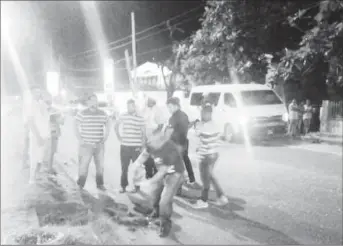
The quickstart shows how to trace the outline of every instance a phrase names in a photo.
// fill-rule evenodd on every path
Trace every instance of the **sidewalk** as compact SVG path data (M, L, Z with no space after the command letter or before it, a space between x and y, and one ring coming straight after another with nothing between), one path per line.
M338 145L342 146L343 144L343 136L342 136L327 134L317 132L315 133L310 133L302 138L305 140L314 143L320 143L322 142L327 143L333 145Z

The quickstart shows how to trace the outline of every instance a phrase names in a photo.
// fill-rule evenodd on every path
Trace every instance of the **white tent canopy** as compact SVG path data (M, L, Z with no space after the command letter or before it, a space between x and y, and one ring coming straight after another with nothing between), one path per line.
M136 68L136 76L142 78L146 77L157 76L158 77L163 76L162 73L161 68L158 64L150 62L147 62L141 65ZM171 74L172 72L166 67L164 67L163 70L165 76L167 76ZM131 72L131 73L133 77L134 72L133 69Z

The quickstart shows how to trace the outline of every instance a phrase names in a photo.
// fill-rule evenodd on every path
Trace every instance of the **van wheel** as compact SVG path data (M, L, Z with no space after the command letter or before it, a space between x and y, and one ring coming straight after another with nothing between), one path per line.
M234 132L232 126L230 124L226 124L224 128L224 140L228 142L234 142L235 136L234 137Z

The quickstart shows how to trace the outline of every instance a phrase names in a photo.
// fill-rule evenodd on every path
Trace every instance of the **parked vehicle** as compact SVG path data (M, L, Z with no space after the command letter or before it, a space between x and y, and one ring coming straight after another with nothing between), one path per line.
M245 135L251 138L263 138L274 135L287 133L287 127L288 115L286 105L278 95L268 86L259 84L252 83L250 84L239 84L211 85L199 86L192 88L190 95L184 108L192 122L200 118L200 108L205 99L213 105L213 118L222 132L225 139L230 142L241 138Z

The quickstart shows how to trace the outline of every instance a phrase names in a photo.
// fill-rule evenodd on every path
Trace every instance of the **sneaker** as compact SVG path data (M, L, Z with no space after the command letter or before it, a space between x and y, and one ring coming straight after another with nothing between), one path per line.
M106 187L103 185L97 185L97 189L101 190L102 191L106 191Z
M121 193L125 193L126 192L126 188L122 188L118 191Z
M192 204L192 207L196 209L201 209L208 208L209 204L208 206L208 203L201 200L196 200L198 201L194 204Z
M218 199L216 202L216 205L220 206L224 206L228 204L229 202L227 197L223 195L219 198Z

